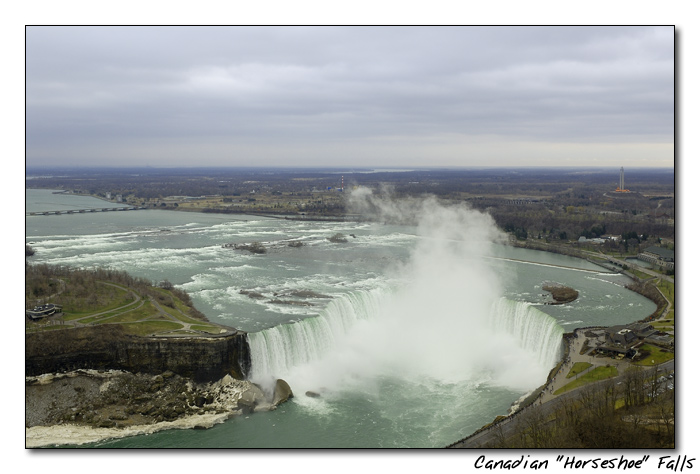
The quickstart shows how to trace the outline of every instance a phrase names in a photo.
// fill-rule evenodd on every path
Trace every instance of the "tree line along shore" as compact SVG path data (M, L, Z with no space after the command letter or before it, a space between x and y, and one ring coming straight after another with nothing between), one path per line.
M519 240L534 239L555 243L575 242L581 237L596 238L605 235L622 236L619 240L608 240L602 245L606 250L621 253L637 252L649 245L672 245L675 237L675 186L673 169L628 170L629 193L615 193L619 169L495 169L405 170L401 172L371 172L367 170L291 169L176 169L135 169L102 170L36 170L28 183L32 188L57 189L73 194L94 196L114 202L153 209L230 213L250 213L293 217L346 218L356 212L348 198L357 186L376 190L391 188L395 198L431 195L446 203L463 203L491 215L499 227Z

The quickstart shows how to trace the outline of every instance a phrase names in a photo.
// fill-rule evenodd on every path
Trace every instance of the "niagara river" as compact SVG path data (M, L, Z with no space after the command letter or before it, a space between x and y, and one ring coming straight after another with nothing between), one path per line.
M464 437L507 412L513 403L541 385L562 354L562 334L579 327L616 325L642 319L656 310L654 303L623 287L631 280L578 258L504 246L493 221L476 211L429 202L411 203L413 224L401 223L387 214L376 222L336 222L154 210L26 216L26 241L36 252L30 262L86 268L99 267L121 270L157 283L166 280L189 293L196 307L212 321L246 331L251 352L251 380L265 387L281 377L290 384L295 397L274 411L234 417L207 430L174 430L95 443L87 447L273 448L419 448L442 447ZM27 211L77 208L105 205L100 200L28 189ZM567 305L549 305L541 285L549 280L578 290L579 298ZM268 251L260 255L226 245L260 242ZM342 233L345 243L329 239ZM404 212L393 207L385 212Z

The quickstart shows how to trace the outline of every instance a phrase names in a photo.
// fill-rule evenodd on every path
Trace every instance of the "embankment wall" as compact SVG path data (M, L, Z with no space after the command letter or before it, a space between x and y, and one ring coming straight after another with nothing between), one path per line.
M160 374L168 370L199 382L207 382L217 380L228 374L237 379L244 379L250 368L250 355L246 334L242 332L219 337L173 338L139 337L125 334L119 326L102 325L100 326L27 334L25 342L25 374L29 376L72 371L80 369L115 369L138 373Z

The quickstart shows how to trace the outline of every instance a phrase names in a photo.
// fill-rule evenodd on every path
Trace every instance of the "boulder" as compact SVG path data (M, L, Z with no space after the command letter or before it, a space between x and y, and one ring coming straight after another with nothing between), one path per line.
M254 411L256 406L261 403L266 402L266 398L264 392L257 386L253 384L245 391L241 395L238 401L238 406L242 409L244 413L250 413Z
M277 379L274 391L272 405L276 406L284 402L293 397L293 393L290 387L287 382L282 379Z
M253 411L257 413L258 412L272 411L276 409L276 406L266 402L264 402L255 406L254 410Z

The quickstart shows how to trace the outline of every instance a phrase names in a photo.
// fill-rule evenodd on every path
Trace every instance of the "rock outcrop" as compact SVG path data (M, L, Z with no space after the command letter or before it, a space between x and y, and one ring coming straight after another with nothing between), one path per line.
M266 403L266 398L265 394L261 388L254 384L252 384L247 390L242 393L238 401L238 405L240 406L244 413L250 413L256 411L256 407Z
M27 377L25 388L26 408L25 413L26 427L55 425L65 423L96 428L127 428L131 426L173 421L187 417L218 414L232 416L240 413L246 406L239 400L248 392L257 388L249 381L237 380L228 375L213 383L197 384L172 372L155 375L137 374L121 371L80 370L61 374L45 374L38 377Z
M278 379L276 382L274 391L273 396L272 405L276 406L287 401L288 399L293 397L293 393L290 387L287 382L282 379Z
M246 334L242 332L219 337L165 338L132 336L124 333L118 325L101 325L97 326L30 334L25 335L25 375L32 376L48 373L70 372L80 369L122 370L134 373L159 374L169 371L199 383L215 381L229 375L237 379L244 379L250 368L250 355Z
M571 302L578 298L578 291L568 287L558 284L553 284L549 283L542 286L543 290L547 291L552 294L553 301L547 304L563 304Z

